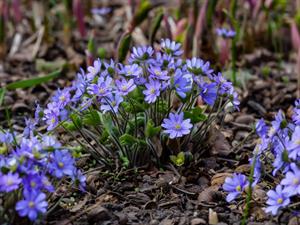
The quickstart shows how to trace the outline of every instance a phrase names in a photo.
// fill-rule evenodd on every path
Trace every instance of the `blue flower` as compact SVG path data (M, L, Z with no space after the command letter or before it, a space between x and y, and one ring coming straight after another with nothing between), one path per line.
M6 174L1 174L0 172L0 191L9 192L10 192L19 188L19 186L22 181L19 177L19 175L18 173L14 173L10 172Z
M265 208L265 211L268 213L272 212L272 215L276 215L277 214L279 209L289 205L290 201L290 200L287 193L283 192L282 186L277 184L275 192L274 190L272 190L268 191L267 194L268 198L267 202L266 202L269 206Z
M93 66L90 66L87 68L88 72L86 75L88 80L93 80L95 76L99 74L101 69L102 64L100 60L101 59L98 59L94 61Z
M132 52L130 56L129 63L136 63L146 61L153 55L154 51L152 47L150 46L144 46L140 47L133 47L133 48Z
M209 77L210 77L214 70L210 69L210 63L208 62L203 61L202 59L196 58L194 56L194 58L186 60L186 64L189 71L194 74L197 75L205 75Z
M18 211L19 215L23 217L28 216L28 218L32 221L36 220L39 214L41 213L45 213L47 209L48 204L46 200L46 194L33 191L29 192L25 190L23 194L24 198L24 199L16 203L16 210Z
M143 75L143 71L141 67L140 66L136 64L122 66L124 65L120 64L121 65L121 69L119 70L119 74L121 75L135 77L141 77Z
M115 113L119 112L118 111L119 106L122 101L123 103L123 97L118 94L111 94L101 99L101 103L100 109L105 113L109 111L113 111Z
M157 98L160 94L161 85L159 81L154 80L150 79L149 83L147 83L145 84L146 88L147 89L143 91L143 93L145 96L145 101L150 104L155 102Z
M298 194L300 194L300 171L298 167L295 163L291 163L290 167L292 171L288 171L285 176L285 177L281 182L281 184L285 186L283 191L287 193L289 197Z
M261 137L263 137L267 135L268 129L269 129L264 120L265 119L260 119L256 124L256 133Z
M180 69L178 69L175 71L174 82L173 86L174 86L177 93L181 98L185 98L187 94L187 93L191 91L193 82L193 78L191 74L187 73L185 74L184 75Z
M224 28L217 28L216 31L217 35L225 38L233 38L236 34L237 33L233 30L228 29Z
M71 176L73 175L74 165L74 160L70 154L67 150L55 150L53 154L52 160L50 164L50 169L53 175L59 178L63 177L65 175Z
M111 77L107 76L106 78L102 77L99 77L97 84L91 84L88 88L88 93L100 97L106 96L111 93L112 87L112 83L113 81Z
M300 157L300 126L296 126L296 127L292 135L291 140L287 142L287 150L289 154L289 158L296 160L299 155Z
M135 86L134 81L133 79L129 79L128 82L126 79L122 78L121 80L116 80L115 82L118 89L118 93L121 95L125 96L129 94L131 92L136 88L136 84Z
M169 55L178 56L180 56L183 52L183 50L181 50L181 44L179 43L174 42L176 41L172 41L169 39L162 39L161 41L161 45L162 51Z
M204 101L206 103L211 106L213 106L217 98L217 84L215 83L211 83L209 84L204 82L204 83L201 84L200 87L201 88L200 95Z
M55 102L52 102L47 105L47 109L44 110L44 115L43 120L45 120L47 124L48 125L47 130L52 130L58 125L59 121L60 110Z
M168 76L168 71L160 69L162 68L160 67L155 67L150 65L150 66L148 70L150 74L150 78L155 79L161 80L165 81L170 79L170 76Z
M232 177L228 177L225 179L225 183L223 184L223 188L226 192L230 192L229 193L226 198L226 202L230 202L242 194L245 189L249 184L249 183L246 176L242 174L238 174L234 173Z
M169 118L165 118L163 121L162 127L165 128L164 134L165 133L167 133L171 139L181 137L190 133L193 126L190 121L190 119L185 119L184 121L184 115L182 111L180 114L176 114L172 113L169 114Z

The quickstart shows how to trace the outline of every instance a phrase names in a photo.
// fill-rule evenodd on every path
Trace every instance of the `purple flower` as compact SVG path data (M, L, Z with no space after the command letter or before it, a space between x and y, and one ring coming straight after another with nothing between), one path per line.
M300 194L300 171L296 164L295 163L291 163L290 167L292 171L288 171L286 174L285 178L281 181L281 185L284 185L284 192L286 192L287 193L289 197L298 194Z
M228 177L225 179L225 183L223 184L223 188L226 192L230 192L229 193L226 198L226 202L230 202L239 196L245 189L249 184L249 183L246 176L242 174L238 174L234 173L232 177Z
M34 117L35 122L38 123L43 116L43 110L37 102L36 103L36 107Z
M175 72L174 80L174 84L173 84L177 93L181 98L185 98L187 93L191 91L193 82L193 78L191 74L187 73L185 74L184 75L180 69L177 69Z
M294 108L292 117L293 121L296 125L300 125L300 99L297 99L295 102L295 108Z
M40 190L42 188L41 177L36 173L30 172L24 179L23 177L23 181L24 189L25 189L29 191L36 190Z
M138 77L139 77L143 74L143 70L142 69L139 65L135 64L131 64L133 65L128 65L122 66L122 67L119 72L121 74L125 76Z
M139 62L146 61L153 55L154 51L152 47L150 46L144 46L140 47L133 47L133 48L132 52L130 56L129 63Z
M146 88L143 92L146 97L145 96L145 101L150 104L150 103L154 103L156 100L158 96L159 98L160 93L161 85L159 81L150 79L149 83L147 83L145 84Z
M217 96L217 84L215 83L210 83L210 84L203 82L200 86L201 90L200 95L204 101L206 103L211 106L213 106L216 100Z
M85 191L86 185L86 178L82 173L80 170L76 169L72 172L74 172L73 176L73 180L75 180L75 183L80 187L78 188L82 191Z
M8 132L4 132L0 131L0 143L2 143L9 144L13 142L13 137L12 133Z
M296 160L299 155L300 157L300 126L296 126L296 127L292 135L291 140L287 142L287 150L289 154L289 158Z
M267 202L266 202L269 206L265 208L265 212L269 213L270 212L273 214L271 215L276 215L279 209L289 205L290 201L290 200L287 193L283 192L282 187L281 185L277 185L275 191L273 190L268 191L267 194L268 198Z
M219 87L219 93L222 95L226 94L227 95L231 95L234 90L234 88L232 84L232 82L227 81L220 72L218 74L213 77L213 79Z
M94 14L101 15L101 16L109 14L112 10L112 8L107 7L103 7L101 8L95 8L91 9L91 13Z
M161 41L161 45L162 51L169 55L178 56L180 56L183 52L183 50L181 50L181 44L179 43L174 42L176 41L172 41L169 39L162 39Z
M69 90L71 89L68 88L66 88L62 90L58 89L52 99L60 109L65 107L70 101L70 97L71 97Z
M74 160L70 154L67 150L55 150L53 154L52 161L50 165L50 169L53 175L59 178L63 177L65 175L71 176L73 175L74 165Z
M77 73L77 78L74 83L73 81L72 87L75 91L75 93L72 98L73 103L74 102L77 102L85 92L88 85L88 81L86 76L85 73L81 67L81 73Z
M60 112L56 103L54 102L52 102L47 105L47 109L44 110L44 115L43 120L46 120L47 126L48 124L47 130L52 130L57 126L59 122L59 118Z
M43 193L39 193L34 191L28 192L29 191L24 191L23 196L24 194L24 199L16 203L16 209L21 217L29 216L27 217L32 221L36 220L37 216L41 213L46 213L48 204L46 200L46 195Z
M99 77L97 84L91 84L88 88L88 93L100 97L106 96L111 93L112 89L112 85L113 79L111 77L107 76L106 78L102 77Z
M155 79L161 80L165 81L170 79L170 77L168 75L168 71L164 70L163 70L159 67L150 66L148 70L150 73L150 78Z
M165 118L163 121L162 127L165 128L164 134L165 133L169 134L169 138L173 139L176 138L181 137L190 133L193 126L190 121L190 119L185 119L184 121L184 115L182 111L180 114L176 114L172 113L169 114L169 118Z
M231 30L224 28L217 28L216 31L217 35L225 38L233 38L236 34L237 33L233 30Z
M195 57L190 60L189 58L186 62L187 67L190 72L196 75L208 75L206 76L210 77L214 70L210 69L210 63L208 62L203 61L202 59L196 58Z
M19 177L20 176L16 173L9 172L8 174L0 174L0 191L9 192L10 192L19 188L19 186L22 181Z
M157 51L156 56L155 60L152 63L153 66L165 68L171 69L169 68L176 69L177 65L177 63L175 63L175 61L172 55L169 55L165 53L158 52ZM178 63L181 60L177 60Z
M135 86L134 81L135 80L131 79L127 81L127 80L123 78L120 80L116 80L115 82L118 89L119 94L125 96L129 94L131 92L136 88L136 84Z
M284 128L283 124L284 126L285 117L282 111L283 110L279 110L277 114L275 116L275 120L270 123L272 124L271 128L270 128L268 133L269 137L273 137L276 133L281 131L282 128Z
M93 80L96 75L100 73L101 68L102 64L100 60L101 59L98 59L94 61L93 66L90 66L87 68L88 72L86 75L88 80Z
M266 136L268 131L268 127L265 122L264 119L260 119L256 124L256 133L261 137L262 137Z
M35 121L31 119L25 118L25 125L26 125L23 132L23 136L27 138L31 136L33 136L33 132L35 128L36 124L36 122Z
M119 106L122 101L123 103L123 97L117 94L111 94L101 99L101 103L100 109L105 113L109 111L113 111L115 113L119 112L118 111Z

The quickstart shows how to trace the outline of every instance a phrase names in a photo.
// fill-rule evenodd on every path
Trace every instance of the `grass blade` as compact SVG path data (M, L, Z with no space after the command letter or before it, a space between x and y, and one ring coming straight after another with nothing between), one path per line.
M47 82L57 77L61 74L61 70L57 70L53 72L45 76L44 76L33 78L28 79L14 82L7 85L5 89L12 90L20 88L27 88L35 86L40 84L43 83Z

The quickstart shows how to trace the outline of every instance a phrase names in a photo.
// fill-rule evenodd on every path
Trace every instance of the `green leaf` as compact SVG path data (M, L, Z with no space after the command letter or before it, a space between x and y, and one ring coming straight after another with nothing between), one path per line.
M179 152L177 156L173 155L170 156L170 159L173 164L179 167L180 166L184 165L185 161L185 156L184 152Z
M66 130L71 131L76 131L77 129L74 124L75 123L68 121L66 121L62 123L62 125Z
M101 124L100 113L96 110L90 110L88 113L83 116L83 124L93 126L97 126Z
M161 129L161 127L160 126L156 127L155 128L154 123L152 119L148 120L145 130L145 133L146 137L150 138L158 134L159 134L159 133Z
M74 113L70 115L70 119L71 119L74 125L77 129L81 129L82 127L82 123L81 119L79 115L75 113Z
M159 28L164 15L163 10L160 8L157 12L154 20L151 26L150 31L150 43L153 43L157 32Z
M6 91L6 89L4 88L0 88L0 106L3 104L4 98Z
M207 117L205 114L204 115L202 109L198 107L196 107L189 111L185 111L184 114L185 118L189 118L191 119L191 123L194 124L199 122L204 121L208 118Z
M150 2L149 0L142 0L140 3L139 7L136 12L133 18L132 25L133 28L137 26L143 22L148 16L148 14L153 7Z
M27 88L35 86L40 84L43 83L47 82L57 77L61 74L61 70L57 70L45 76L38 77L24 80L19 81L11 83L6 86L6 89L11 90L17 89L20 88Z
M129 134L123 134L119 139L121 144L124 146L125 145L132 145L138 143L138 139L137 139L133 136Z
M123 62L125 59L130 48L130 46L132 38L131 34L127 34L123 35L119 43L118 50L118 58L119 62Z

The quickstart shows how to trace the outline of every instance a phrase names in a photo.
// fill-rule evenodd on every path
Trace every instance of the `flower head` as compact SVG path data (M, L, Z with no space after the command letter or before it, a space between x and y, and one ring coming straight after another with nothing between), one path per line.
M285 192L289 195L287 196L292 196L298 194L300 194L300 171L296 164L292 162L291 166L290 166L292 171L288 171L286 174L285 178L281 181L281 184L285 186L284 191Z
M169 118L165 118L163 121L162 127L165 128L165 133L169 134L169 137L172 139L176 138L181 137L190 133L193 126L190 121L190 119L185 119L184 121L184 115L182 111L180 114L176 114L172 113L169 114Z
M100 109L105 113L109 111L111 111L115 113L119 112L118 111L119 106L122 101L123 103L123 97L116 93L117 94L110 94L107 96L101 99L101 103Z
M74 160L70 154L67 150L55 150L53 154L52 161L50 165L50 169L52 172L52 174L58 178L60 178L64 176L65 175L71 176L73 175L74 165Z
M100 73L102 63L101 63L100 59L98 59L94 61L93 66L90 66L87 68L88 72L86 75L88 80L93 80L96 75Z
M125 96L129 94L131 92L136 88L136 84L135 86L134 81L133 79L129 79L128 82L126 79L122 78L121 80L116 80L115 82L118 89L118 93L121 95Z
M26 216L32 221L36 220L36 219L40 213L45 213L47 209L48 204L46 200L46 194L33 191L29 192L25 190L23 194L24 198L24 199L16 203L16 210L18 211L19 215L23 217Z
M216 100L217 96L217 87L216 83L210 83L210 84L203 82L200 87L201 89L200 95L204 101L206 103L211 106L213 106Z
M233 174L233 176L232 177L228 177L225 179L225 183L223 184L223 188L226 192L230 192L229 193L226 198L226 202L230 202L239 196L245 189L249 184L249 183L246 176L242 174Z
M145 101L148 103L154 103L159 95L160 95L161 83L159 81L150 79L149 83L147 83L145 84L146 88L143 92L145 96Z
M19 177L19 174L10 172L7 174L0 174L0 191L9 192L10 192L19 188L19 186L22 181Z
M161 45L162 51L169 55L178 56L180 56L183 52L183 50L181 50L181 44L179 43L174 42L176 41L172 41L169 39L162 39L161 41Z
M196 58L195 57L190 60L189 58L186 62L187 67L190 72L196 75L206 75L210 77L213 72L212 68L211 70L210 67L210 63L208 62L203 61L202 59Z
M273 190L268 191L267 194L268 198L267 202L266 202L269 206L265 208L265 210L268 214L270 212L273 214L271 215L276 215L279 209L289 205L290 201L290 200L287 193L283 192L282 186L281 185L277 185L275 191Z
M180 69L175 70L174 82L173 86L175 87L176 92L181 98L185 98L188 92L190 92L192 88L193 80L192 75L188 73L184 74L182 72Z
M233 38L236 34L237 33L233 30L228 29L224 28L217 28L216 31L217 35L225 38Z

